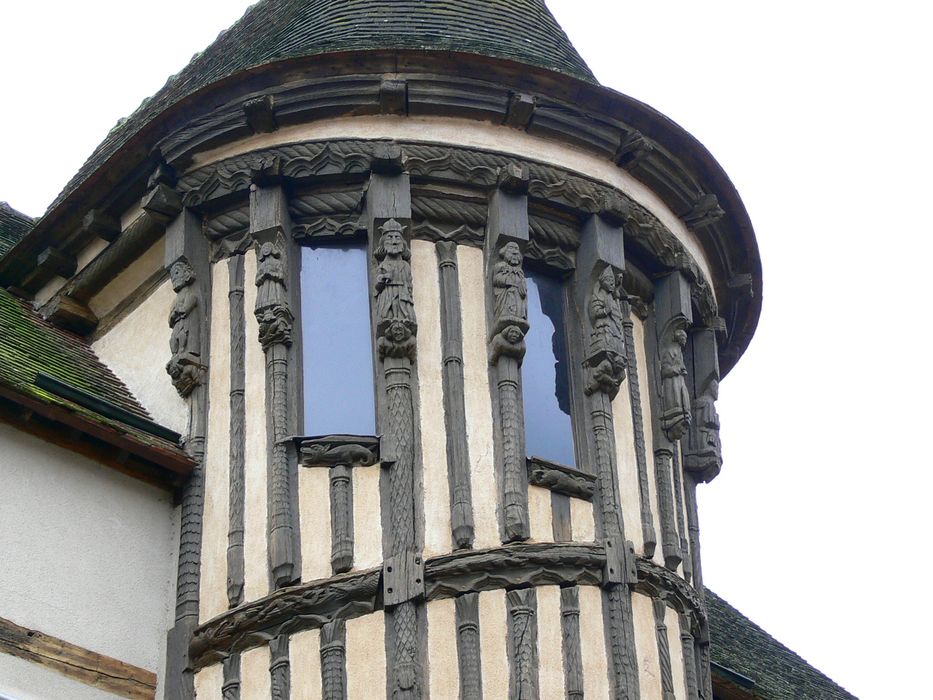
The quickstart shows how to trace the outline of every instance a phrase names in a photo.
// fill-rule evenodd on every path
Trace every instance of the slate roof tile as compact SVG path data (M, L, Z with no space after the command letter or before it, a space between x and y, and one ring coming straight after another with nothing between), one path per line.
M0 202L0 259L18 242L22 239L35 223L34 219L14 209L7 202Z

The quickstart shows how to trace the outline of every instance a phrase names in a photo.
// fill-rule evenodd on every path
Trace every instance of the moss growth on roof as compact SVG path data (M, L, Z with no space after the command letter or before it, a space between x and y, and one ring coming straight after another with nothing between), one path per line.
M596 83L595 78L542 0L260 0L176 75L156 94L143 102L129 118L121 119L49 208L53 209L148 122L173 104L204 87L238 72L277 61L330 53L389 49L462 52L507 59L548 69Z
M706 599L709 615L711 660L716 663L751 679L755 682L754 695L765 700L857 700L855 696L845 690L775 639L713 592L706 588Z
M34 219L14 209L7 202L0 202L0 257L4 256L12 247L22 239L35 223Z

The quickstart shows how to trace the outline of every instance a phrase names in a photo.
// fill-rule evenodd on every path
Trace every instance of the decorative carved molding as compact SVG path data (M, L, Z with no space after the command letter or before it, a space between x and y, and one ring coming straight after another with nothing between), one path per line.
M508 616L508 651L510 662L509 698L536 700L538 696L537 610L537 601L535 589L508 590L506 597Z
M266 597L240 606L205 623L196 630L191 646L191 659L196 669L224 660L228 655L267 643L276 636L322 627L333 620L345 620L378 610L382 569L370 569L280 589ZM573 543L517 543L487 550L464 550L428 559L425 566L426 600L433 600L513 587L601 585L606 561L605 547L601 544ZM663 596L676 611L689 617L691 631L697 635L706 618L698 593L680 577L649 560L638 558L636 591L651 597Z
M635 449L639 492L639 506L643 539L643 555L649 559L653 556L657 542L650 498L650 490L648 478L644 423L637 363L637 354L634 337L634 322L631 317L632 305L631 297L626 296L621 301L623 328L627 358L629 395L633 427L633 437Z
M561 618L563 665L566 696L567 700L584 700L584 691L583 665L580 634L580 623L579 590L577 586L561 588Z
M243 255L231 257L228 263L230 284L229 289L230 339L230 369L229 514L227 560L227 591L228 603L231 608L240 604L243 599L245 568L244 537L245 527L245 366L246 344L244 294L245 275Z
M271 700L289 700L290 692L289 635L284 633L274 637L269 641L270 653L270 664L269 671L271 679Z
M596 477L588 473L579 470L548 462L539 458L529 457L527 461L528 480L529 484L549 489L554 492L589 501L593 499L596 487Z
M348 571L352 568L354 552L353 508L351 468L369 466L378 463L379 439L375 437L337 435L320 438L297 438L301 464L305 467L324 467L329 469L331 529L331 557L332 571L336 574Z
M346 647L346 620L338 619L324 625L321 630L320 643L320 656L322 683L322 700L346 700L347 692Z
M479 600L479 594L474 592L461 595L456 598L455 605L457 632L457 645L459 668L460 694L461 700L483 700L480 637L480 624L478 604Z

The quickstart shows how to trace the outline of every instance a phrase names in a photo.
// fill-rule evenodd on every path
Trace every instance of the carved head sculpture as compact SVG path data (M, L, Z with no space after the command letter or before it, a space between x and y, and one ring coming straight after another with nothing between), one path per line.
M617 286L616 275L612 267L606 267L600 275L597 281L598 288L615 297Z
M673 338L676 343L682 347L685 347L687 340L687 336L686 332L682 329L678 329L673 333Z
M259 257L262 260L271 257L277 258L280 257L280 253L273 243L267 241L260 246Z
M171 265L169 273L173 289L176 292L185 287L193 283L195 279L195 272L189 263L184 259L179 259Z
M503 330L502 334L504 339L513 345L518 343L524 338L524 332L516 325L510 325Z
M707 389L708 393L713 400L718 400L719 396L719 381L714 378L710 380Z
M391 340L397 343L401 343L408 339L412 334L411 329L403 322L399 320L393 320L390 324L386 332L386 337Z
M388 256L396 257L400 257L405 260L410 260L410 250L403 234L404 228L401 223L394 219L390 219L378 229L381 234L378 245L374 253L375 257L379 260L381 260Z
M512 267L518 267L521 265L523 256L520 248L516 242L510 242L501 248L499 253L500 257Z

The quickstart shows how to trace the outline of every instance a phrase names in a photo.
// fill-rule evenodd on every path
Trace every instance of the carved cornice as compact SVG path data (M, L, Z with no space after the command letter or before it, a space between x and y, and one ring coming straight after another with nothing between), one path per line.
M381 567L309 582L281 589L266 597L231 610L201 625L195 632L190 651L193 665L199 668L221 661L229 655L266 643L280 635L324 626L328 622L365 615L381 608ZM425 565L425 596L427 601L455 597L464 593L530 586L557 585L602 585L606 555L604 545L592 543L519 543L486 550L464 550L428 559ZM706 617L697 592L679 576L649 560L638 558L635 591L651 597L662 599L678 613L687 615L693 629L698 630L705 624Z

